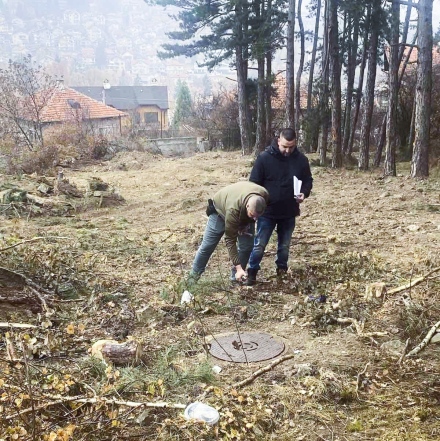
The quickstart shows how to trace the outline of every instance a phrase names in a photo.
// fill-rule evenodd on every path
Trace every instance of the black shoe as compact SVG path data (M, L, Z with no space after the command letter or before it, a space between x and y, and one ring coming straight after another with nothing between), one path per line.
M277 277L283 278L284 277L287 275L287 269L285 268L278 268L277 267L276 272Z
M256 284L256 278L258 271L259 270L248 268L247 272L248 272L246 283L247 286L252 286Z

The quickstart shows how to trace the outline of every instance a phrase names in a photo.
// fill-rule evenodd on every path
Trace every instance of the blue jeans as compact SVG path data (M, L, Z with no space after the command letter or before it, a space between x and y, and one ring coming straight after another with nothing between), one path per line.
M287 264L289 256L289 251L291 239L295 226L295 218L278 219L273 219L262 216L258 219L257 226L257 231L252 252L249 259L249 268L256 270L260 270L260 264L264 254L265 249L275 228L277 232L278 240L276 266L281 269L288 269Z
M202 242L197 252L192 266L191 275L193 278L198 279L205 270L209 260L225 232L225 222L223 218L217 214L211 214L208 219ZM250 224L250 227L249 231L252 235L238 235L238 251L241 264L243 268L245 268L250 254L253 248L254 236L253 224Z

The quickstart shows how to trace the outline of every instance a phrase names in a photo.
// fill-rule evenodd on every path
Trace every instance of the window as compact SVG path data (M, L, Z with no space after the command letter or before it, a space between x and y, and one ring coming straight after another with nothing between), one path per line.
M147 123L155 123L159 121L157 112L147 112L145 113L144 114L144 122Z

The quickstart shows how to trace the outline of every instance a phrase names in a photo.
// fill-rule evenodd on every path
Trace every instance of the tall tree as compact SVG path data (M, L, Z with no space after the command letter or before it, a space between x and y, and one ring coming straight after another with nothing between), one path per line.
M415 134L414 147L411 165L411 177L427 177L429 174L429 149L430 127L431 101L432 79L432 52L433 48L432 23L432 18L433 0L419 0L418 7L418 55L417 76L416 93Z
M397 66L400 66L404 55L410 23L411 14L411 10L413 6L413 2L408 2L404 24L402 32L402 37L400 46L398 50L398 55ZM384 146L388 139L387 136L387 131L389 119L388 118L388 112L384 118L382 123L380 139L377 148L374 162L374 166L378 167L379 166ZM391 12L391 24L390 22L391 33L390 38L393 38L393 26L398 26L393 24L393 15L397 14L397 11ZM397 81L397 90L394 92L398 95L401 79L403 77L404 69L401 72L400 77ZM399 11L399 21L400 19L400 9ZM390 81L390 78L387 79Z
M178 80L176 90L176 104L174 113L173 118L173 126L177 128L182 124L189 121L192 115L192 100L190 91L188 86L185 81Z
M345 103L344 126L342 144L342 151L345 156L349 156L349 142L351 130L350 131L352 120L352 106L354 90L354 83L357 64L357 55L359 38L361 15L363 11L362 4L356 3L354 6L347 9L348 27L350 34L348 39L347 56L347 63L346 72L347 76L346 97Z
M321 125L321 132L319 144L319 149L320 163L322 166L326 165L327 159L328 134L329 128L329 109L328 105L329 97L329 55L330 51L329 36L329 28L330 30L329 21L329 2L326 0L324 10L324 27L323 50L321 72L321 81L319 105L319 117Z
M286 110L286 126L293 128L295 127L294 95L294 50L295 28L295 16L296 0L288 0L288 7L287 33L286 42L286 98L285 102Z
M342 166L342 151L341 128L341 118L342 114L341 97L341 68L339 50L338 25L338 0L328 0L329 8L329 49L331 89L332 112L331 124L332 154L332 166L337 168Z
M369 3L366 9L366 16L365 20L363 36L363 40L362 57L360 65L357 88L355 92L355 100L353 116L353 121L351 127L347 155L350 156L353 150L354 142L357 126L359 116L362 97L363 85L365 73L366 64L368 56L369 50L369 38L371 23L371 7Z
M397 115L398 93L398 82L399 62L398 58L399 52L399 32L400 6L398 0L392 0L391 8L390 27L390 52L389 75L388 83L389 93L386 130L386 147L384 167L384 174L387 176L396 176L396 154L397 132Z
M305 49L305 36L304 27L302 19L302 15L301 11L302 7L302 0L298 0L298 9L297 13L299 29L300 47L300 59L299 63L296 77L295 94L295 128L298 137L300 130L300 124L301 102L301 78L304 67Z
M367 80L364 103L364 111L362 120L358 164L359 169L366 170L369 168L369 162L370 140L371 124L374 106L374 100L376 81L378 47L379 35L381 23L381 0L373 0L371 19L371 30L368 54L368 69Z
M313 7L315 12L315 22L311 55L311 58L309 70L309 75L307 89L307 107L305 123L306 122L305 138L304 140L306 147L316 151L318 146L319 126L319 121L317 117L318 113L318 109L312 109L312 101L315 69L315 65L317 56L317 52L319 33L319 25L321 17L321 0L317 0L316 5Z

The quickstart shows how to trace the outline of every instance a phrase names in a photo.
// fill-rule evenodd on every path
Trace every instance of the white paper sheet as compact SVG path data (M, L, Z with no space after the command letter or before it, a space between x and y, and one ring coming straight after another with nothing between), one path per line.
M301 189L302 181L300 180L295 176L293 176L293 184L294 192L295 196L299 195L301 193Z

